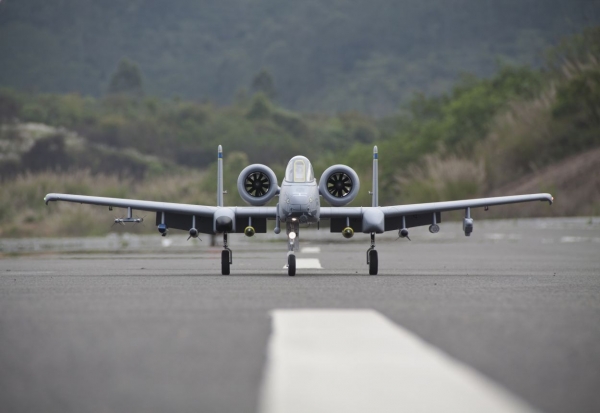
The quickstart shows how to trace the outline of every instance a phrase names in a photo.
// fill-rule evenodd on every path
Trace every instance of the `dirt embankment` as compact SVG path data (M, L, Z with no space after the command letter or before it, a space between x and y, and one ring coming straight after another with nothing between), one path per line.
M523 217L546 216L573 216L600 215L600 147L571 157L524 177L517 181L499 188L491 192L488 196L497 196L517 194L548 192L554 196L555 201L551 208L540 208L539 204L534 203L498 208L490 211L490 217L503 217L518 216ZM518 207L518 211L513 210Z

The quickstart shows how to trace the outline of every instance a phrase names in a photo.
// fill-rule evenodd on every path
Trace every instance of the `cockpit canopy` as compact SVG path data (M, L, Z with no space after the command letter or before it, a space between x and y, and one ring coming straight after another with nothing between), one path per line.
M314 174L312 166L310 162L306 157L300 156L296 156L291 159L288 164L286 170L285 181L293 183L306 183L314 181Z

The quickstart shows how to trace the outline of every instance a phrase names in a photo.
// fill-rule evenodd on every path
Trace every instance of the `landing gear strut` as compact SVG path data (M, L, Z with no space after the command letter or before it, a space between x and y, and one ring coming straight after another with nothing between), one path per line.
M369 266L369 275L377 275L378 271L378 253L375 249L375 233L371 233L371 245L367 252L367 263Z
M223 234L223 246L224 250L222 251L221 258L222 275L230 275L230 266L232 263L232 252L228 245L228 235L225 231Z

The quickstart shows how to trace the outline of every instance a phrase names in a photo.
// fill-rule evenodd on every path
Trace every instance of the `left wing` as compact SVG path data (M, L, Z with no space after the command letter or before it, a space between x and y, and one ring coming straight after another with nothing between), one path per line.
M411 227L434 224L441 222L441 212L464 209L469 211L466 217L470 219L470 208L486 207L491 206L536 201L546 201L552 204L554 198L548 193L521 195L439 202L378 207L327 207L321 208L321 218L331 220L331 232L342 231L344 227L348 226L365 233L373 232L377 233Z
M415 204L381 207L382 210L386 217L396 217L406 215L428 213L439 212L471 208L483 207L535 201L546 201L553 204L553 197L547 193L537 194L519 195L463 200Z

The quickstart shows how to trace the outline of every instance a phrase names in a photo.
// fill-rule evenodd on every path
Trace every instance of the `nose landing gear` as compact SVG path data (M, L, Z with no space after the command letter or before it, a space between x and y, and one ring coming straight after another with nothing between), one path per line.
M299 246L299 223L295 219L291 222L287 222L286 226L288 238L288 255L287 260L288 276L295 276L296 272L296 257L294 251L298 250Z
M371 233L371 245L367 252L367 263L369 266L369 275L377 275L378 271L378 253L375 249L375 233Z

